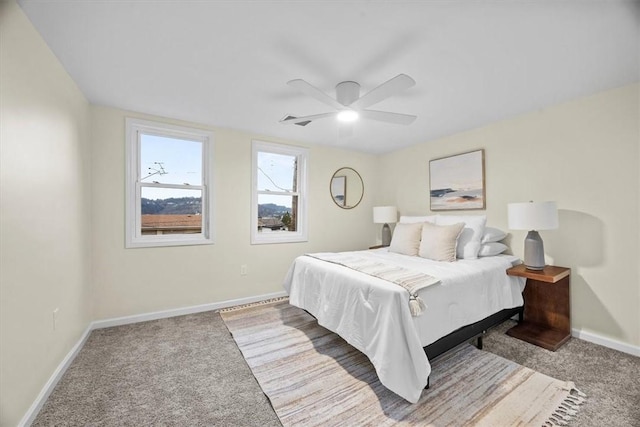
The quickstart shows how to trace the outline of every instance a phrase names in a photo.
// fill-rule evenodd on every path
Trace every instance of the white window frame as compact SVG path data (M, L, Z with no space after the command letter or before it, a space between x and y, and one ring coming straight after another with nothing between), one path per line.
M126 248L157 247L214 244L213 164L213 133L203 130L132 118L126 118L126 217L125 230L126 238L125 242ZM173 138L202 142L202 185L188 185L141 183L140 150L141 134L155 135ZM182 188L202 191L202 229L199 234L141 235L141 187Z
M308 241L307 178L308 149L300 147L255 140L252 140L252 196L251 219L251 244L263 244L286 243L304 242ZM297 229L295 232L288 232L258 233L258 195L263 193L258 191L258 152L266 152L285 155L297 156L297 175L296 179L297 191L293 192L279 192L271 191L267 194L276 195L298 196Z

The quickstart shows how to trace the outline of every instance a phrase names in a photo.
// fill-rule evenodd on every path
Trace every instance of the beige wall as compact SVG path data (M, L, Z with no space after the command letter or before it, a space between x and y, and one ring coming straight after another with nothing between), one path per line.
M485 149L488 224L507 229L506 207L509 202L556 200L559 208L560 226L559 230L541 231L548 262L571 268L572 326L582 331L594 333L635 346L640 345L640 281L638 267L640 257L639 164L639 86L632 85L552 107L438 140L428 142L383 156L380 164L382 177L380 191L376 196L376 203L396 204L402 214L424 214L429 212L429 160L481 148ZM525 232L512 231L511 247L515 253L522 256Z
M209 303L282 291L282 281L294 256L313 251L350 250L366 248L375 242L376 228L372 221L372 189L376 188L375 179L376 156L325 147L311 146L308 168L309 180L309 241L305 243L250 245L251 157L251 142L253 138L272 142L293 143L226 129L209 129L214 131L216 244L204 246L124 249L125 117L135 117L203 128L201 126L103 107L92 107L92 116L93 226L93 255L96 320ZM339 209L333 202L329 192L330 180L336 169L348 165L359 171L365 183L365 196L360 206L350 210ZM248 274L240 277L240 267L245 263L248 267Z
M0 7L0 104L1 130L0 285L0 360L0 426L17 425L54 371L79 339L91 320L90 305L90 265L89 142L89 107L86 100L19 8L14 2L1 2ZM53 311L59 309L57 328L53 330Z

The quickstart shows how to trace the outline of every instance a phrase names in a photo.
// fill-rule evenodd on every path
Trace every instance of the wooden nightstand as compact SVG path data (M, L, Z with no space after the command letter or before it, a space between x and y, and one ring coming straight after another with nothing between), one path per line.
M506 332L509 335L552 351L555 351L571 337L570 318L570 269L565 267L547 266L541 271L527 270L523 264L507 270L507 275L523 277L527 279L523 295L525 301L524 314L524 320Z
M382 247L387 247L389 246L380 245L377 245L369 247L370 250L375 249L384 248Z

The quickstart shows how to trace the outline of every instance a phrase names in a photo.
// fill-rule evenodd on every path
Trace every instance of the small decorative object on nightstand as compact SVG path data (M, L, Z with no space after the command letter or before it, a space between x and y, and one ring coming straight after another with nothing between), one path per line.
M565 267L545 266L543 270L535 271L526 268L524 264L507 269L507 275L523 277L527 279L523 294L525 302L524 311L524 320L506 332L509 335L552 351L555 351L571 337L570 314L570 269Z

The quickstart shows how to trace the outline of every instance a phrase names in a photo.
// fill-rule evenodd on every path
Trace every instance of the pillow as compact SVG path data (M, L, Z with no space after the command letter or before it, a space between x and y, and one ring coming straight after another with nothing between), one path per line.
M437 215L432 215L430 216L400 216L400 223L418 223L429 222L435 224Z
M443 226L436 225L426 221L422 226L421 239L418 256L437 261L444 261L451 262L456 261L456 248L458 239L464 227L464 223L455 224Z
M418 250L419 250L422 226L422 223L408 223L410 224L397 223L395 227L391 242L389 247L389 251L412 256L418 255Z
M493 256L498 255L507 250L508 246L504 244L497 242L490 242L488 243L483 243L480 248L478 255L480 257Z
M499 229L492 227L486 227L481 242L482 244L487 243L498 242L504 239L507 235L507 233Z
M465 223L464 228L458 239L457 250L457 257L463 259L477 259L483 234L485 229L486 219L485 215L464 216L442 215L437 215L436 220L436 225L447 225L459 223Z

